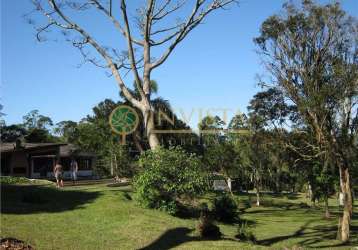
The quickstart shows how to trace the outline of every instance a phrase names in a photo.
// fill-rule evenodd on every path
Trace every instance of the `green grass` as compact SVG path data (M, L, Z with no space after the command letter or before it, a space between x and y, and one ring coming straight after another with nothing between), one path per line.
M319 208L309 208L300 203L306 201L301 195L281 196L263 195L262 207L249 208L240 214L241 218L246 220L258 240L257 244L239 242L235 237L237 230L237 225L227 224L218 224L223 234L223 239L215 241L201 240L195 230L197 220L192 218L184 219L173 217L159 211L140 208L130 198L131 192L129 187L108 187L104 184L68 187L61 190L48 186L3 185L1 191L1 237L13 237L24 241L38 249L168 249L172 248L187 249L291 249L299 246L303 248L353 249L353 246L358 245L358 220L356 214L352 222L352 242L346 246L340 246L339 241L335 240L338 211L338 207L331 207L332 213L332 219L327 220L323 219L323 210ZM242 205L248 197L243 195L239 197ZM336 204L336 200L330 200L332 205Z

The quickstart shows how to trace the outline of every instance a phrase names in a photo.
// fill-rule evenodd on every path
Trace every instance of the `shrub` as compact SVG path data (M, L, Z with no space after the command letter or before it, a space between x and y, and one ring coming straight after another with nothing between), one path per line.
M231 222L237 219L238 219L238 215L237 210L238 208L236 203L230 195L226 194L222 194L214 198L213 203L213 212L217 220L225 222Z
M204 238L217 239L221 237L221 233L219 227L214 224L211 217L210 216L209 210L206 204L204 204L201 209L201 212L197 229L199 233L200 237Z
M143 170L134 178L133 186L136 192L136 198L140 205L149 208L161 209L170 213L173 214L177 211L177 203L181 195L191 198L202 193L207 190L207 178L204 172L199 158L192 154L187 153L179 147L178 147L168 149L160 148L148 151L141 155L138 162L139 167Z
M161 200L159 203L159 210L166 212L171 215L173 215L177 214L178 210L179 210L178 205L176 201L166 200Z
M246 199L248 200L244 200L241 204L242 204L243 211L244 210L251 208L251 199Z
M235 237L243 241L248 241L254 243L256 242L256 238L252 231L249 229L246 222L242 223L241 223L238 228L238 233Z
M21 177L5 176L0 176L0 183L6 185L12 185L27 184L46 185L53 185L53 182L46 180L33 179L29 179L25 177Z
M24 177L19 177L5 176L1 176L0 179L0 183L3 184L25 184L30 183L30 180Z

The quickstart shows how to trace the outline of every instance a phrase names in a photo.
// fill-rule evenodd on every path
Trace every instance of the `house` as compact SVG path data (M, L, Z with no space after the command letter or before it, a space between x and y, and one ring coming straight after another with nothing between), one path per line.
M93 176L93 170L96 159L95 155L91 153L81 151L74 145L66 143L23 143L19 140L15 143L0 143L1 155L1 175L20 176L31 178L53 178L53 169L56 159L59 159L64 169L64 178L70 178L70 165L71 159L75 159L78 164L78 177L85 177L89 178Z

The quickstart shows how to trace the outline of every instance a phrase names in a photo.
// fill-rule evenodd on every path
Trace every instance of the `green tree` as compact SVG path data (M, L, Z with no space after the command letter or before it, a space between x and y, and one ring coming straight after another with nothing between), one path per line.
M22 126L27 130L27 135L23 138L25 138L27 142L39 143L42 142L55 142L59 140L53 136L50 131L50 130L53 125L52 119L49 117L40 114L38 110L33 110L26 114L23 118L23 122Z
M107 151L109 151L105 154L104 158L104 162L105 162L107 166L110 166L110 173L111 175L116 177L117 178L129 177L133 177L135 170L132 157L130 156L128 147L125 145L121 145L118 141L116 142L108 142L112 144L110 145L106 145Z
M5 126L7 125L1 126L1 141L4 142L14 142L18 139L22 138L28 134L28 131L20 124L12 124L14 125Z
M36 129L48 130L52 125L53 127L53 123L51 118L40 114L38 110L33 110L24 116L23 117L23 124L25 128L29 130L37 128Z
M227 184L230 192L232 193L231 184L231 179L238 177L239 171L238 166L239 168L239 155L234 144L227 140L217 143L211 143L205 148L203 161L210 172L219 174L224 177Z
M325 161L336 166L340 172L340 181L341 191L344 197L344 211L340 219L339 236L343 242L348 241L350 232L349 228L353 209L353 202L349 172L352 167L352 158L356 149L354 143L357 132L357 126L354 122L357 115L355 111L357 106L358 76L358 62L357 57L358 46L357 21L345 13L337 3L320 6L309 0L304 0L301 8L291 4L285 4L283 14L271 16L263 22L260 32L260 36L254 39L258 49L273 80L273 84L283 92L284 96L295 104L301 119L313 131L316 142L312 147L316 150L315 155L322 153Z
M77 139L78 135L77 126L78 126L77 122L71 121L72 120L68 120L66 121L62 121L57 123L55 128L54 129L54 133L60 136L61 139L66 142L70 143L74 143Z

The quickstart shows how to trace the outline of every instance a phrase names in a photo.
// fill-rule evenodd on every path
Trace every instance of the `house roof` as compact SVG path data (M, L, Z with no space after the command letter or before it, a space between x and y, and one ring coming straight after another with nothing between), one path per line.
M59 152L60 156L67 157L73 155L74 153L78 156L94 156L94 154L87 152L80 151L75 145L66 143L21 143L21 150L29 150L42 149L48 147L59 147ZM16 144L15 142L13 143L0 143L0 149L1 153L10 152L14 152L16 149Z
M57 146L66 145L66 143L21 143L21 147L26 150L29 149L33 149L45 147ZM14 142L10 143L0 143L0 148L1 152L8 152L15 151L16 147L16 143Z
M92 153L79 150L80 149L76 146L72 144L68 144L64 145L61 145L60 148L60 156L72 156L74 154L78 156L94 156L96 155Z

